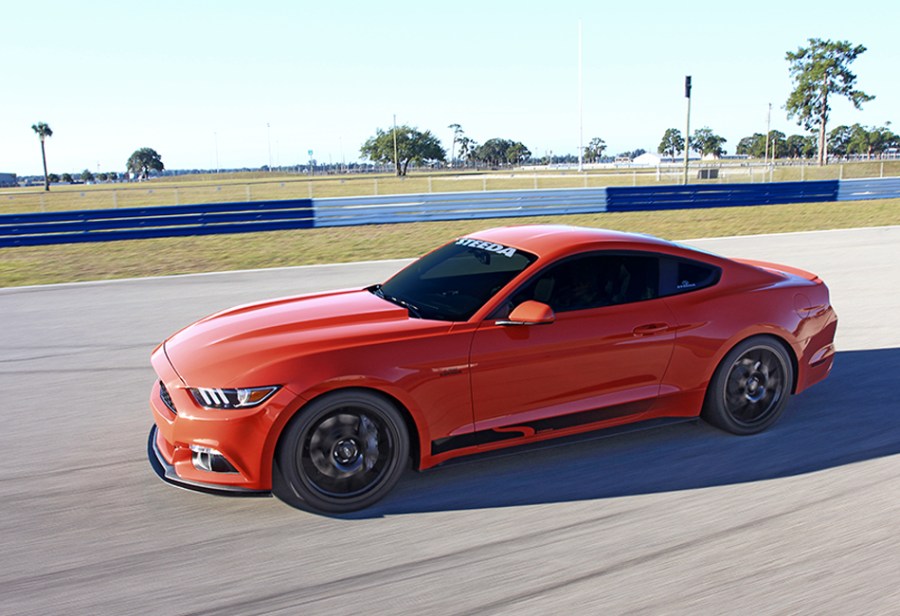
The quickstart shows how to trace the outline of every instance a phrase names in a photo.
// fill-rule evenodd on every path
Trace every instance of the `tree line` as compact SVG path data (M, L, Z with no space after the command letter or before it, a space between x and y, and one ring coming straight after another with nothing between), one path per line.
M394 166L396 176L405 176L411 164L415 166L432 166L442 163L461 163L465 166L479 163L496 167L507 164L521 164L530 160L532 156L531 151L521 142L503 138L490 138L481 145L466 135L459 124L452 124L448 127L454 131L449 154L442 146L438 138L429 130L421 131L417 128L405 125L384 129L378 128L375 135L369 138L360 148L360 153L363 158L374 162Z
M845 158L851 156L871 158L880 156L893 149L900 148L900 137L891 131L889 125L880 127L868 127L858 124L836 127L827 134L826 149L829 155L836 158ZM735 153L753 158L770 158L815 159L819 152L819 138L815 135L794 134L789 136L778 130L772 130L767 133L757 133L744 137L737 144ZM707 128L695 132L691 139L691 149L702 155L720 156L725 153L722 146L726 141ZM684 138L678 129L671 128L666 130L657 149L658 153L673 159L684 152Z

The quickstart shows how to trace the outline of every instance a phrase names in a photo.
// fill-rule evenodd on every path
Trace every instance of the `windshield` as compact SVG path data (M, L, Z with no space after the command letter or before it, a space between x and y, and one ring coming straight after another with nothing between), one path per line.
M423 257L402 270L384 284L370 288L371 292L408 309L412 317L452 321L466 321L494 295L535 260L534 256L514 248L471 238L462 238Z

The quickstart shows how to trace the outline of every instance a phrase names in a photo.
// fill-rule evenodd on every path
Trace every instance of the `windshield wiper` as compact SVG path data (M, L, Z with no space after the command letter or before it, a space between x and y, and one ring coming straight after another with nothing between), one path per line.
M381 283L369 288L370 292L377 296L407 309L411 316L418 318L422 318L421 311L417 306L401 298L384 293Z

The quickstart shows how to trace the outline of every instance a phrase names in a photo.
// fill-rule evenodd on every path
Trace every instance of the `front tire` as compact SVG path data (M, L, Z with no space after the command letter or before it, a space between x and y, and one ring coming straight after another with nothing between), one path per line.
M293 506L317 513L347 513L368 507L383 498L396 483L406 466L409 455L409 436L403 417L393 404L378 395L362 391L348 391L326 395L313 401L301 410L286 428L278 447L273 472L273 492L282 500Z
M782 413L792 390L793 373L788 352L780 341L767 335L746 339L737 345L727 354L718 367L709 386L701 415L708 422L726 431L740 435L748 435L761 432L776 422Z

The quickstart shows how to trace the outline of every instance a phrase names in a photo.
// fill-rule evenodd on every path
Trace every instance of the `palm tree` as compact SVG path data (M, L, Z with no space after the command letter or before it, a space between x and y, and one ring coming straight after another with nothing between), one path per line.
M453 130L453 137L451 143L450 158L449 160L451 168L453 166L455 146L459 139L463 134L461 127L457 122L452 124L447 127Z
M49 191L49 180L47 168L45 149L45 139L52 136L53 133L51 128L44 122L39 122L31 127L39 137L41 145L42 158L45 182L45 191Z

